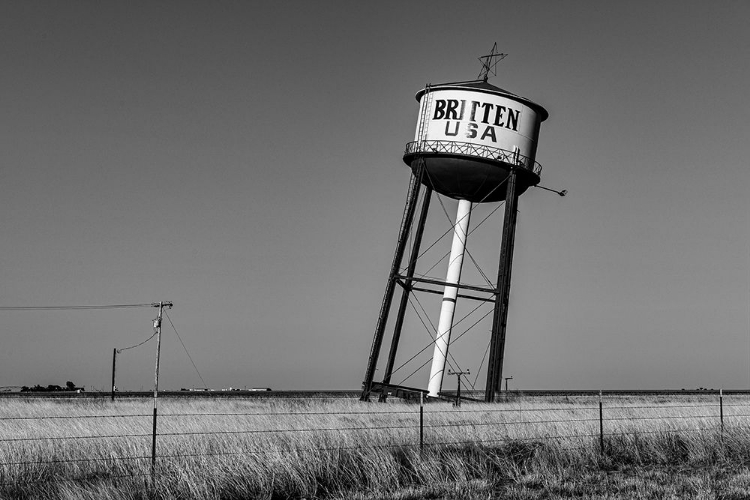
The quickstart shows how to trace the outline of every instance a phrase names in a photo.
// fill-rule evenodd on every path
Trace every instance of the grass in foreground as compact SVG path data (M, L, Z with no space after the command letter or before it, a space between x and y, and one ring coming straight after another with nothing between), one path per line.
M367 404L352 400L215 400L164 400L159 408L156 482L151 482L151 401L43 400L5 400L0 407L0 492L3 498L102 498L117 499L176 498L182 499L299 498L411 499L570 498L750 498L750 441L747 400L725 401L725 432L720 431L717 402L711 398L669 399L621 399L605 401L605 453L599 450L598 405L596 399L514 399L497 405L467 404L458 409L442 402L425 406L424 451L419 451L419 406L405 403Z

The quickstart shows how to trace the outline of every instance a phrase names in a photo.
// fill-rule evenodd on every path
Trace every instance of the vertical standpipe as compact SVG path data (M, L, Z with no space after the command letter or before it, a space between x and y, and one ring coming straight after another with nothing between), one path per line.
M449 347L450 337L458 292L458 288L450 285L459 283L466 244L471 208L471 202L464 200L459 200L451 250L439 320L428 387L428 395L436 398L441 390L445 365Z

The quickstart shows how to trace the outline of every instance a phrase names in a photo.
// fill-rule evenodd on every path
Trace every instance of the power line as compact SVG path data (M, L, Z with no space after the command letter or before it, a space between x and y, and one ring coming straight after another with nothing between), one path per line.
M0 307L0 310L7 311L39 311L43 310L47 311L68 310L94 310L117 309L137 308L148 307L158 307L158 304L151 303L143 304L120 304L98 305L83 305L61 306L12 306Z
M165 314L169 322L178 338L186 353L191 362L191 363L203 384L203 387L208 387L201 375L199 371L185 345L175 327L171 319L165 310Z
M157 335L157 334L156 330L150 337L143 341L135 345L129 347L118 349L117 350L118 354L119 353L123 351L135 348L140 346L144 344L149 341Z

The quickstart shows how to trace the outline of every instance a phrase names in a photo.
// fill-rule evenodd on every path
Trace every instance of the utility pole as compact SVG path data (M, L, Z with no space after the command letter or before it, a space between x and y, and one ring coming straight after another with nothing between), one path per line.
M118 350L115 347L113 350L112 373L111 401L113 402L115 401L116 381L116 358Z
M156 331L157 339L157 343L155 369L155 381L153 397L153 422L152 445L152 478L154 473L156 461L156 441L157 419L158 382L159 382L160 355L161 335L161 329L163 309L166 306L170 308L174 305L170 302L159 302L158 304L154 303L153 306L159 308L158 315L154 322L154 327Z
M457 372L449 370L448 375L457 375L457 389L456 398L454 406L459 407L461 406L461 375L470 375L470 371L468 369L465 371L459 371Z
M160 358L161 330L164 302L160 302L155 307L159 307L158 315L153 324L157 337L156 359L155 366L155 381L153 398L154 396L154 411L156 411L156 401L158 397L158 384L159 380Z
M510 377L506 377L504 378L505 382L505 391L507 394L508 390L508 381L513 379L513 377L511 375Z

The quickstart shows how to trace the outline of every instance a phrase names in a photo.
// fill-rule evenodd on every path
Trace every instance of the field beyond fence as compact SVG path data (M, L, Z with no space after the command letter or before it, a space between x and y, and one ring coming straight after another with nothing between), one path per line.
M363 403L354 398L161 398L155 427L151 400L13 398L0 400L0 497L5 498L101 498L124 499L157 498L201 499L210 498L545 498L618 495L624 497L672 496L686 498L714 497L750 489L750 397L745 395L704 395L634 396L513 396L497 404L432 402L423 406L392 399L387 403Z

